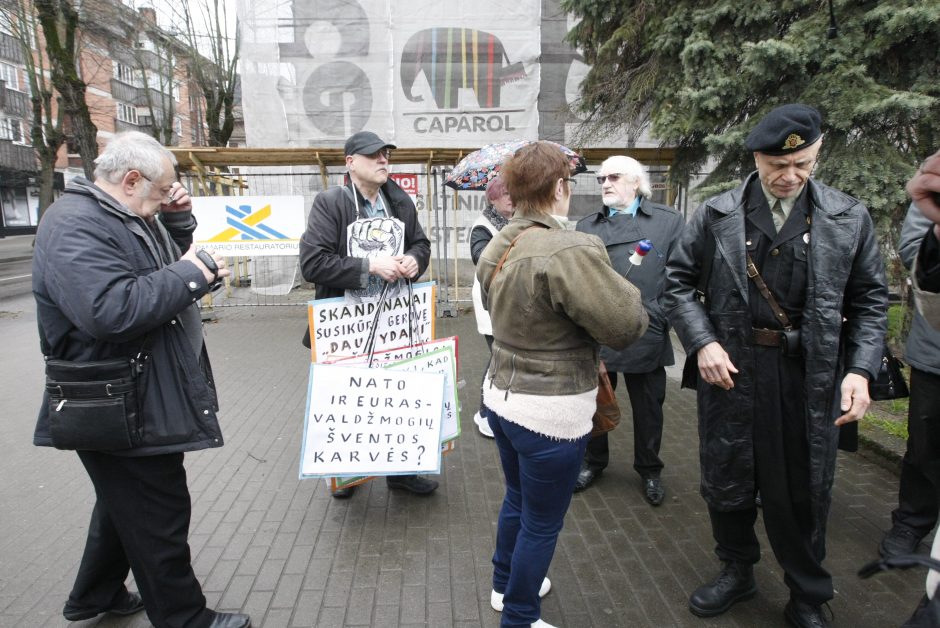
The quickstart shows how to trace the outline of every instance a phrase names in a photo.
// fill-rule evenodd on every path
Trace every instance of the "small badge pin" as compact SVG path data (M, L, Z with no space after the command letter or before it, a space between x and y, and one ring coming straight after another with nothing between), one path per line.
M783 146L783 150L789 150L794 149L806 142L796 133L791 133L786 139Z
M803 239L804 243L809 244L810 240L810 234L811 233L807 232L803 234Z

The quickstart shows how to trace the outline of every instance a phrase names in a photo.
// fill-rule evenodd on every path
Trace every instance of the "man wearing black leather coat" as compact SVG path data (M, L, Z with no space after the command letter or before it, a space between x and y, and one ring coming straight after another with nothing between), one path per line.
M663 306L691 360L696 360L702 494L707 504L722 570L714 580L693 592L689 604L694 615L715 616L757 592L752 570L761 553L754 529L756 518L755 494L760 490L767 533L791 595L784 613L789 624L797 626L828 626L820 607L833 596L832 578L823 566L826 524L834 475L839 426L860 419L870 403L867 384L881 360L886 324L887 290L880 252L868 209L857 200L810 178L822 145L821 117L813 107L793 103L773 109L750 131L745 144L753 152L757 168L740 187L705 201L688 223L669 260ZM777 305L770 303L755 279L762 279Z

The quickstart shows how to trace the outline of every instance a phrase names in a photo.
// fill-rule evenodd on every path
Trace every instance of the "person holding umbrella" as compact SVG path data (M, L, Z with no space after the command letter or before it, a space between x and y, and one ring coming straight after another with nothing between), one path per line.
M512 201L503 179L497 177L490 181L486 189L487 206L471 228L470 241L471 256L474 266L478 264L480 256L495 234L507 224L513 213ZM492 327L489 315L481 303L480 281L475 276L472 291L472 297L478 332L483 335L491 351L493 342ZM472 418L483 436L494 438L487 422L478 411Z
M561 222L568 214L572 183L568 160L555 144L537 142L521 147L500 171L515 206L515 216L482 253L477 270L482 292L482 302L490 314L494 338L492 358L483 385L484 404L481 410L495 436L507 487L498 521L491 606L502 613L501 626L551 628L540 616L540 599L552 586L546 576L573 492L596 408L599 345L603 344L620 350L644 334L648 320L639 291L612 268L604 245L597 237L562 228Z

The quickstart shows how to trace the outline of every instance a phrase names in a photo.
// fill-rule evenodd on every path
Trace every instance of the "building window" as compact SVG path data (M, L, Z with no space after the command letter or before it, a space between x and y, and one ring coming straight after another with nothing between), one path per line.
M137 74L132 67L122 63L115 62L113 65L114 78L129 85L138 86Z
M0 80L6 81L6 86L7 88L19 91L20 87L19 88L18 73L16 67L9 64L0 62Z
M117 102L117 119L126 122L134 124L138 124L138 115L136 107L121 102Z
M11 118L0 118L0 139L12 140L15 143L24 143L25 139L22 130L22 124L19 119Z

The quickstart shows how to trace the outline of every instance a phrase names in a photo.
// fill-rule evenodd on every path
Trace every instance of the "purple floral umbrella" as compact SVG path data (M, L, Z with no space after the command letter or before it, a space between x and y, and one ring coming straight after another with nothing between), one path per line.
M490 144L465 156L446 177L445 185L458 190L485 190L489 181L497 176L503 163L515 153L519 148L533 142L532 140L516 140L512 141ZM578 174L587 170L584 159L574 151L557 143L548 142L557 146L568 158L572 174Z

